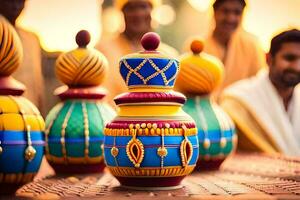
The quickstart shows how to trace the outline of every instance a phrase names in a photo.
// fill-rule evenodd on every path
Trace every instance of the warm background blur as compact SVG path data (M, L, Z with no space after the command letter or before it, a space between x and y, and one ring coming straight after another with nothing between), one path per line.
M94 45L100 37L102 32L101 23L101 9L100 7L102 0L27 0L27 4L26 9L19 21L19 25L36 33L40 38L43 48L47 51L55 51L68 50L75 47L75 43L73 38L79 29L87 29L92 35L92 40L91 45ZM211 25L211 5L214 0L164 0L164 5L156 10L153 14L154 19L159 19L160 24L153 24L158 27L158 31L166 42L181 50L182 44L186 37L197 34L204 37ZM244 16L244 25L245 29L254 34L259 38L264 49L268 49L270 39L274 34L283 29L291 27L296 27L300 28L300 0L248 0L248 4L246 12ZM111 7L111 0L104 0L103 9L103 29L105 34L120 30L119 25L121 24L118 17L118 13Z
M26 29L34 32L39 36L44 53L43 68L47 89L48 110L55 102L52 92L59 84L54 78L54 72L53 68L55 60L60 51L65 51L76 47L74 37L80 29L86 29L91 33L92 39L90 46L94 46L101 37L108 37L122 30L122 21L119 13L112 6L112 0L27 0L26 8L18 21L18 25ZM156 21L153 25L156 30L161 36L163 41L167 43L181 51L184 42L189 36L196 35L204 37L213 26L212 21L212 12L211 5L214 0L163 0L164 4L153 12L153 17ZM267 51L271 37L283 29L295 27L300 29L300 0L248 0L248 5L244 17L244 28L258 37L263 48Z

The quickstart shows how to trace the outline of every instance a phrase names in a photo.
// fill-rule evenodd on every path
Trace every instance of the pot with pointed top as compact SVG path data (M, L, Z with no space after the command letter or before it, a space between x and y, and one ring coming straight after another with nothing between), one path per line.
M25 86L11 77L11 75L19 66L22 61L22 55L23 55L21 43L13 27L0 15L0 100L0 193L6 193L10 192L20 185L32 181L34 176L39 169L42 160L44 147L44 121L38 110L29 100L22 96L25 89Z
M176 83L176 87L187 96L187 101L183 108L196 122L198 128L199 150L199 158L197 164L197 169L206 170L217 170L224 160L232 153L233 153L236 146L237 139L233 122L230 118L215 101L211 94L215 90L222 80L224 71L222 63L216 58L203 52L201 52L203 48L203 42L200 40L194 40L191 44L191 53L184 54L180 59L180 65L181 69Z
M148 33L142 37L141 43L146 51L128 55L122 58L120 62L120 72L129 89L129 92L121 94L114 99L119 109L116 117L112 122L107 124L105 130L104 153L107 166L112 174L118 179L122 186L138 189L167 189L180 187L181 180L187 175L193 171L198 157L198 150L197 129L192 118L185 113L181 108L186 99L185 96L172 90L179 69L177 60L162 54L156 51L160 41L158 35L154 33Z
M106 70L108 64L106 58L99 52L93 49L85 48L90 40L90 34L86 31L80 31L76 37L76 41L79 47L72 51L63 54L57 59L55 71L58 78L67 85L59 88L54 93L59 96L62 101L55 106L49 113L46 119L46 128L45 132L46 148L46 158L57 173L86 173L101 172L105 166L103 158L103 134L104 124L110 121L115 115L115 111L103 101L105 94L105 90L99 86L103 80Z

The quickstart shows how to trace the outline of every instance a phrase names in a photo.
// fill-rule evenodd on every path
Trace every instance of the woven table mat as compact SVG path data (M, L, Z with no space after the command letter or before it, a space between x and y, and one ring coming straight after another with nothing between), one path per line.
M29 183L18 190L16 194L17 197L28 197L38 199L79 199L83 198L94 199L149 199L159 199L175 197L178 199L192 198L197 199L300 199L299 160L295 159L289 159L282 157L274 157L262 155L237 154L228 159L219 171L209 172L195 172L183 180L181 189L165 191L138 191L126 189L121 187L116 179L106 171L102 174L97 174L66 176L55 176Z
M256 154L236 154L229 159L223 164L222 169L227 171L251 174L267 177L284 178L284 179L293 180L300 182L300 158L289 158L282 156L275 156Z

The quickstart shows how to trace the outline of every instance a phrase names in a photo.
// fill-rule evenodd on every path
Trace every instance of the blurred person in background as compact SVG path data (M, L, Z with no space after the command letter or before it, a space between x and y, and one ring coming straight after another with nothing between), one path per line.
M261 48L256 37L253 35L245 31L241 26L243 14L246 4L245 0L215 0L213 4L215 27L205 40L204 51L219 58L223 63L225 67L225 78L216 95L227 86L239 80L247 78L256 74L259 69L266 66L265 58L265 54Z
M292 156L300 156L300 85L300 30L294 29L280 33L272 39L270 49L266 59L269 67L269 71L263 70L255 76L251 78L239 81L225 89L221 99L221 105L228 113L237 125L239 138L237 147L241 150L266 152L267 153L281 153Z
M23 10L25 6L26 0L0 0L0 14L4 16L15 28L21 40L23 48L23 62L22 64L13 75L13 77L24 84L25 84L26 88L24 95L26 97L37 106L41 113L45 116L44 104L44 81L42 76L41 61L41 49L38 37L34 34L16 26L16 21L19 16ZM54 173L44 157L37 177L41 177L45 175L52 174Z
M152 22L151 13L154 7L160 5L160 0L115 0L114 3L115 7L123 13L125 25L125 30L116 37L106 40L101 41L96 45L96 49L100 50L107 58L109 62L109 69L108 76L111 78L107 78L103 85L108 91L107 99L110 104L115 107L113 99L117 95L127 91L127 88L119 72L119 62L121 57L125 55L143 50L140 41L143 35L148 32L152 31L151 22ZM178 55L177 51L173 48L161 42L158 50L168 55L176 57Z
M17 80L25 84L26 88L24 95L26 97L37 106L41 113L45 116L44 103L44 84L42 75L41 60L41 50L39 40L35 34L16 26L16 21L19 16L23 10L25 6L26 0L0 0L0 14L4 16L15 28L21 40L23 48L24 55L22 64L13 75Z

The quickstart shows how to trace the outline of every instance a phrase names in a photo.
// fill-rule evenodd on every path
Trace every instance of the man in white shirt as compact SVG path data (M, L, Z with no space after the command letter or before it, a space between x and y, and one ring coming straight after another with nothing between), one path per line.
M245 150L260 151L270 153L283 153L289 155L296 156L300 156L300 86L296 87L300 81L300 30L294 29L280 33L272 39L270 50L267 56L267 62L269 66L269 71L262 71L254 77L240 81L227 88L224 92L221 98L221 104L233 119L237 125L239 137L239 148Z

